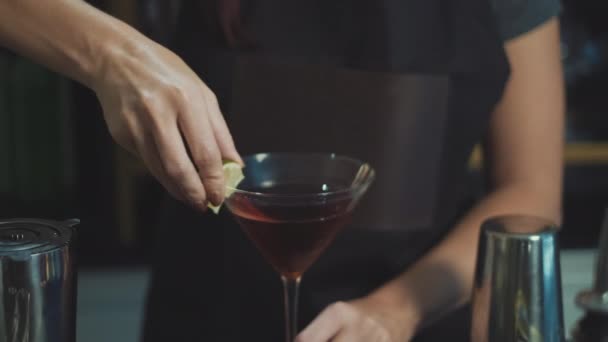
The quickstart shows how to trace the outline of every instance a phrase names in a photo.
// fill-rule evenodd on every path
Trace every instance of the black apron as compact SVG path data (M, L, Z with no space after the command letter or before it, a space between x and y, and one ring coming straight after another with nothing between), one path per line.
M240 14L245 38L229 46L219 23L217 2L186 2L176 49L217 95L241 154L281 151L336 152L369 161L377 170L377 180L356 212L354 220L303 277L300 301L300 329L331 302L361 297L397 275L437 243L473 202L466 162L474 145L483 139L493 107L501 95L509 70L488 0L473 0L466 2L402 0L323 1L242 0ZM198 214L170 200L161 222L159 245L151 286L145 328L145 341L283 341L282 291L278 275L266 263L225 211L220 217ZM455 324L461 336L448 329L450 340L467 340L468 322Z

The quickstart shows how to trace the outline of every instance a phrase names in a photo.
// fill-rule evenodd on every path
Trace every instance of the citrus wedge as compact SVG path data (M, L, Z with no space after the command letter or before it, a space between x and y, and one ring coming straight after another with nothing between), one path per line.
M229 161L225 161L223 165L223 170L225 182L225 198L230 197L238 185L244 178L241 165L235 162ZM222 204L215 206L209 203L208 208L216 214L218 214L221 208Z

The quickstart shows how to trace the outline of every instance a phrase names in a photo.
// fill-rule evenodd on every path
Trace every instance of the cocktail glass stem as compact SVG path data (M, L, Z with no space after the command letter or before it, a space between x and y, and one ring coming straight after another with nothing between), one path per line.
M286 342L294 342L297 332L297 320L298 304L299 288L301 277L293 278L282 276L281 277L283 284L284 292L285 322Z

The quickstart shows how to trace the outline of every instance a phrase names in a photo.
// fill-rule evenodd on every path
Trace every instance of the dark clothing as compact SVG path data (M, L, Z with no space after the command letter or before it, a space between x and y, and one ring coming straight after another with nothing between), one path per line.
M508 64L501 44L515 32L499 24L489 1L396 0L328 1L242 0L240 12L244 35L230 47L216 15L216 2L186 2L175 48L217 95L241 153L280 151L338 152L369 161L377 169L378 179L360 207L352 227L347 228L303 277L300 302L300 327L304 326L329 303L363 296L403 271L436 244L474 202L466 163L474 145L484 138L492 110L501 95L508 76ZM197 214L171 200L161 224L160 245L152 283L145 330L145 341L281 341L283 337L282 291L278 275L270 268L225 211L221 216ZM468 323L456 324L458 334L449 330L450 341L467 341ZM554 12L544 11L545 16L539 22L546 20Z
M547 19L558 15L561 9L560 0L491 0L493 11L496 17L499 30L503 39L508 40L516 37L527 32L546 21Z

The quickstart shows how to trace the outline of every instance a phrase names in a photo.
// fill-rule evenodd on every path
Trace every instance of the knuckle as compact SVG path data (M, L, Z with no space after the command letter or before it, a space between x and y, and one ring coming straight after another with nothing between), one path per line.
M131 150L134 144L133 138L134 136L133 131L129 125L123 124L118 124L114 125L108 126L109 133L116 143L117 143L124 148Z
M168 176L173 179L182 182L188 174L187 168L185 165L177 163L166 163L165 166L165 171Z
M351 307L347 303L340 301L339 302L333 303L329 308L330 313L333 315L345 315L350 313L351 311Z
M158 138L162 140L165 135L165 134L164 130L168 128L168 123L166 119L162 116L158 115L160 116L151 116L147 122L146 128L147 128L150 134L156 138Z
M390 336L389 335L386 331L382 330L377 330L374 335L374 340L380 342L390 342L391 340Z
M154 94L150 92L147 92L140 95L138 107L139 113L138 113L143 123L150 127L155 132L161 132L164 127L166 127L169 122L174 119L176 111L171 106L167 106L166 98L165 100L160 94Z
M370 317L364 317L362 320L361 324L366 327L370 329L373 329L380 330L376 328L379 328L377 322L373 319Z
M221 159L219 151L203 147L201 150L193 154L193 158L195 162L205 176L211 178L222 178Z
M365 330L372 332L375 341L381 341L383 342L392 340L389 333L379 322L374 319L370 317L365 317L360 324L362 325Z
M206 172L204 172L204 176L207 181L211 181L217 183L223 180L223 175L222 170L214 168L209 169L211 170L206 170Z
M203 92L205 100L208 104L214 106L218 106L218 102L219 103L216 95L213 91L207 88L205 88L204 92Z
M156 128L160 125L162 120L160 106L158 100L154 99L142 99L140 103L139 109L140 109L139 115L142 120L142 123L146 124L152 127L152 128Z
M186 104L184 103L189 103L192 99L193 98L190 94L191 92L187 90L187 88L183 86L179 85L169 85L167 91L173 99L179 103Z
M219 179L206 177L203 180L204 185L205 189L209 196L210 197L216 200L219 200L224 197L224 192L222 191L223 187L223 185Z
M378 332L378 339L379 341L388 342L392 341L392 339L389 333L389 332L384 329L380 329Z
M138 132L138 124L133 116L134 115L127 115L125 118L124 123L120 126L122 126L122 135L123 133L125 139L133 139L137 138Z
M146 91L139 94L138 102L138 106L142 114L151 115L157 112L159 107L159 97L151 92Z
M219 141L230 147L234 147L234 140L232 135L230 131L224 122L220 122L218 129L215 130L216 136L218 140Z

